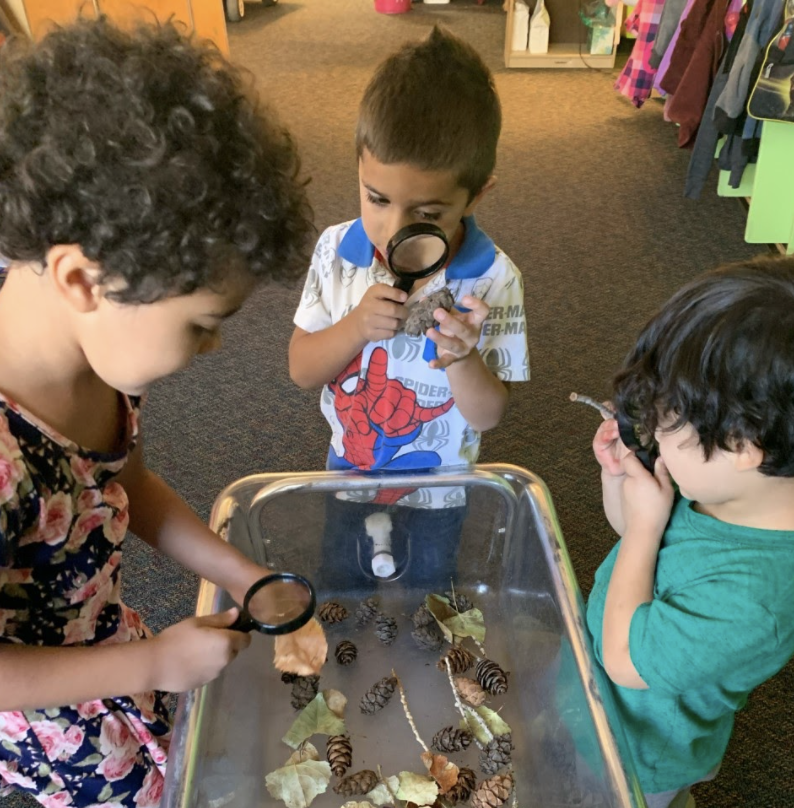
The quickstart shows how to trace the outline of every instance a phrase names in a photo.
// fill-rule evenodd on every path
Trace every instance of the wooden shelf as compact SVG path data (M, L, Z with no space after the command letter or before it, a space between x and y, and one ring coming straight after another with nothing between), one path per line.
M550 43L548 53L542 54L533 54L528 51L506 51L506 68L610 68L614 66L615 55L597 55L589 54L585 45L562 43Z
M544 0L551 19L549 52L544 54L532 54L527 51L512 51L513 27L515 0L508 0L505 39L505 65L509 68L577 68L610 69L614 67L620 34L620 26L616 24L612 52L608 55L589 54L587 42L587 28L578 16L578 5L564 0ZM617 20L622 19L622 4L618 4L615 10Z

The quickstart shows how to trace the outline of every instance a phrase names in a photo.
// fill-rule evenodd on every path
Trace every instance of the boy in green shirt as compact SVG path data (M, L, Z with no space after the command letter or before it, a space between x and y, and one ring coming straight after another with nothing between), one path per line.
M598 570L587 608L587 621L597 659L613 682L618 709L649 808L676 808L695 805L689 787L716 774L726 750L737 710L743 707L750 692L780 670L794 654L794 259L759 259L728 266L700 277L678 292L649 322L615 380L615 419L606 420L595 433L594 450L601 467L604 508L609 521L621 539ZM652 474L621 440L621 435L636 446L658 455Z

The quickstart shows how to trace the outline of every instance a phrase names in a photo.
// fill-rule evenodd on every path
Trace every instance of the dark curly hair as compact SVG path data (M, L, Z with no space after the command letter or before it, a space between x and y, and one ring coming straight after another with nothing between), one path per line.
M672 430L690 422L697 432L707 460L717 448L730 451L747 441L761 449L765 457L759 471L769 476L794 477L794 258L760 258L750 261L731 264L697 278L678 292L647 324L614 381L616 407L652 436L662 416L673 417L675 422L664 426Z
M192 291L221 281L232 266L259 277L285 278L298 270L311 229L311 213L293 139L250 92L242 77L211 44L196 42L170 23L123 32L105 19L87 20L50 32L38 45L13 40L0 51L0 253L13 261L45 262L48 249L55 244L78 244L87 258L100 264L104 280L123 281L113 295L118 301L144 303Z

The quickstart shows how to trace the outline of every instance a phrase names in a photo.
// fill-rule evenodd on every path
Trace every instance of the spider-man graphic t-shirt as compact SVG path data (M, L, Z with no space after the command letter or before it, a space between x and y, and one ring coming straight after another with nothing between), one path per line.
M321 408L332 430L328 469L395 470L422 469L472 464L479 455L480 433L470 427L454 403L445 370L430 369L428 362L436 356L436 345L423 335L413 338L401 332L392 339L369 343L322 392ZM447 285L457 303L467 294L483 300L491 307L477 347L486 364L502 382L528 381L529 371L522 276L512 262L477 226L473 217L465 218L465 237L454 259L406 302L408 306ZM309 333L333 326L357 306L370 286L380 283L394 285L395 278L378 257L359 220L327 228L317 243L294 324ZM400 504L433 508L459 506L464 493L458 489L417 489L400 500Z

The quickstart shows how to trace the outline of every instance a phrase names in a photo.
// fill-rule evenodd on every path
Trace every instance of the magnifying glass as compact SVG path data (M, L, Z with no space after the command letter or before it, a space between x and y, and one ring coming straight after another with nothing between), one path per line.
M280 635L293 632L305 625L312 617L316 604L316 596L313 586L305 577L292 573L274 573L258 580L249 588L245 596L243 606L236 620L229 628L233 630L248 632L255 630L268 635Z
M659 456L658 447L653 437L645 432L640 426L622 411L615 414L621 440L626 447L633 452L648 471L653 475L656 460Z
M443 230L436 225L424 221L408 225L400 229L390 240L387 246L386 257L388 267L397 278L395 288L408 292L416 280L430 276L444 266L449 256L449 244Z

